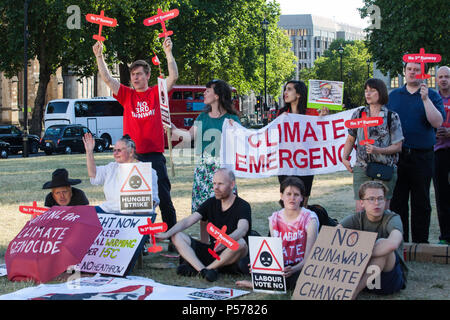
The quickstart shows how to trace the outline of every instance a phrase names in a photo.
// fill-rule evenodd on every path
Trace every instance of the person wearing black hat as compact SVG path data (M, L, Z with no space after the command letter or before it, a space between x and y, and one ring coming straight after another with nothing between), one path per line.
M56 169L52 174L52 180L47 182L43 185L43 189L52 189L51 193L48 193L45 199L45 207L51 207L56 205L59 206L68 206L85 205L89 205L89 202L85 194L82 190L72 187L74 185L81 183L81 179L68 179L68 171L65 169Z

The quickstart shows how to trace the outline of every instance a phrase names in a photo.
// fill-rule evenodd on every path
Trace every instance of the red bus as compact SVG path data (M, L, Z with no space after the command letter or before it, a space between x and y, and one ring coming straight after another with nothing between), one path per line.
M205 86L195 85L175 85L169 93L169 104L171 120L174 125L178 128L188 130L190 129L198 115L204 110L205 106L203 99L204 99L203 95L206 88ZM239 97L235 88L232 88L232 92L233 106L240 117L241 114ZM165 146L167 149L167 137L165 137ZM174 146L178 142L173 142Z

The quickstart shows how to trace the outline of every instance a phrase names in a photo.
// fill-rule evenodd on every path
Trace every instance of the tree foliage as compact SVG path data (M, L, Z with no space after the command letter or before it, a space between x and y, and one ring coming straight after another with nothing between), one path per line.
M380 29L375 28L368 31L367 45L370 53L377 64L377 66L383 73L402 74L402 58L404 54L411 53L418 53L420 48L424 48L427 53L437 53L442 55L442 65L446 65L450 62L448 54L450 48L448 38L448 23L450 15L450 7L448 2L440 0L429 0L425 1L419 0L364 0L364 7L360 8L360 14L362 18L369 17L379 19L375 22L380 22ZM375 13L368 9L374 5L379 6L381 15L377 18Z

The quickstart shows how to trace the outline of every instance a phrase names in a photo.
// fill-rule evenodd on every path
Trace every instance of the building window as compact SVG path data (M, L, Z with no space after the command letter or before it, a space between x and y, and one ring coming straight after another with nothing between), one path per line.
M390 88L398 88L399 86L399 78L398 76L396 77L392 77L391 79Z
M428 74L432 77L428 79L427 80L427 86L430 88L436 88L436 69L435 67L431 67L428 72L427 74Z

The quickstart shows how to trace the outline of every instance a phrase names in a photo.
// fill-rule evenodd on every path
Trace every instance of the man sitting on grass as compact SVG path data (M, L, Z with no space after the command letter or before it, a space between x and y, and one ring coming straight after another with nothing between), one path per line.
M234 194L233 189L235 185L235 177L232 171L222 168L217 171L213 177L213 187L215 196L207 200L198 208L196 212L180 221L165 233L156 234L156 238L161 239L171 238L172 242L176 247L181 256L179 267L177 269L177 274L185 276L194 276L199 273L210 282L216 281L218 277L218 269L222 272L230 271L239 272L239 261L248 254L248 236L251 229L251 209L248 203ZM239 243L239 248L233 251L222 244L219 244L216 251L221 260L217 260L208 252L208 248L214 251L215 239L210 235L210 243L204 243L192 238L188 235L182 232L200 220L208 221L221 230L223 226L227 227L226 234Z
M43 185L43 189L52 189L51 192L46 195L45 202L45 207L60 206L66 206L89 205L89 202L85 194L82 190L73 187L71 186L81 183L81 179L68 179L68 170L64 169L56 169L52 174L52 180L47 182Z
M371 259L368 264L368 270L375 270L376 278L373 288L369 288L367 281L370 276L372 279L375 274L365 272L354 294L353 300L367 285L370 293L385 294L391 294L399 291L405 288L406 284L406 280L407 268L403 259L403 228L400 215L384 209L386 198L387 189L383 183L376 181L369 181L362 184L359 189L359 195L363 211L354 214L343 219L340 224L345 228L378 233L377 240L372 251Z

